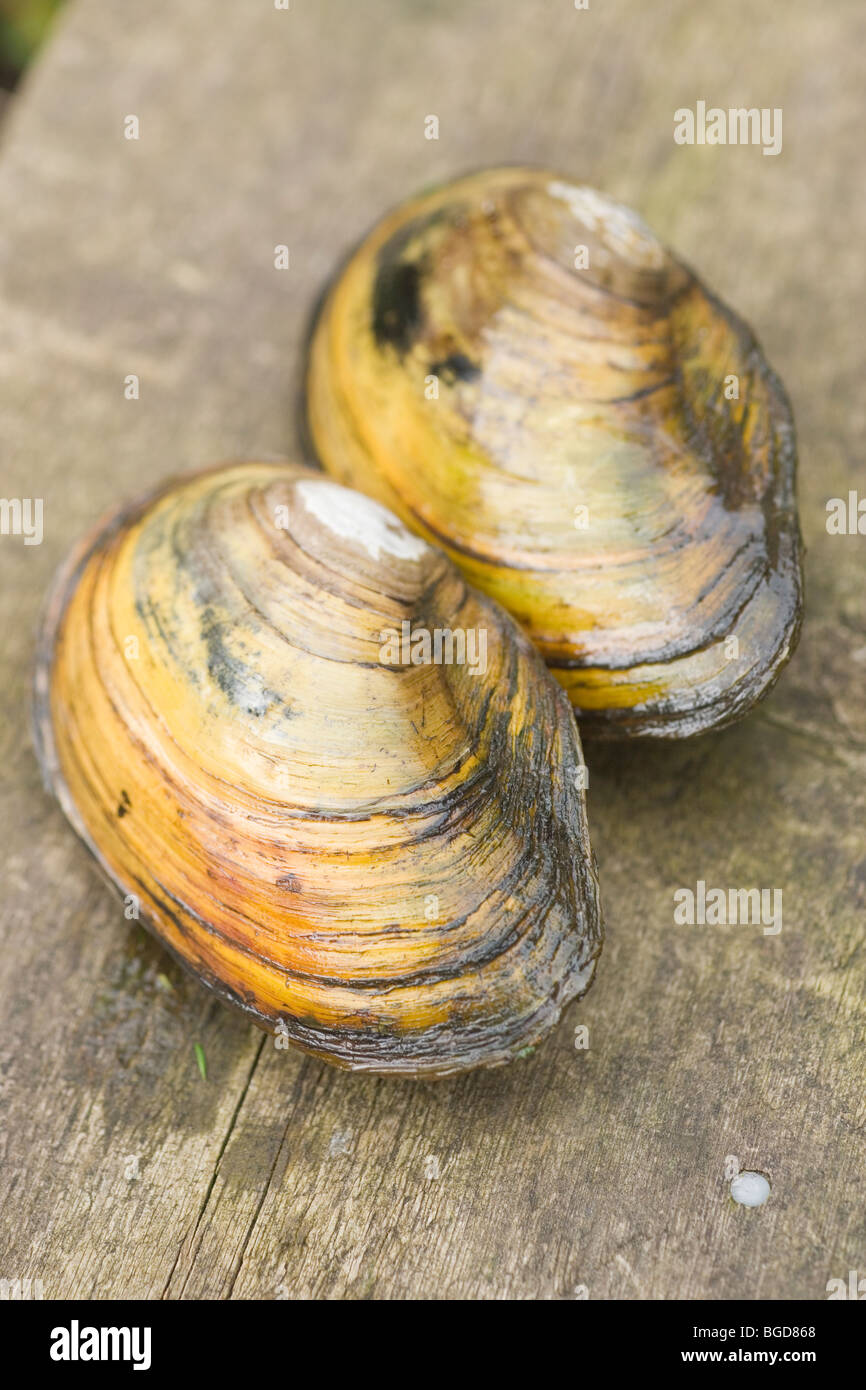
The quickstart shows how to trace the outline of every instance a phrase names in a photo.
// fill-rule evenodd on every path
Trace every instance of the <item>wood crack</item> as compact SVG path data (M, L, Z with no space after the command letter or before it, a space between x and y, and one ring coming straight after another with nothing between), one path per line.
M239 1115L267 1040L267 1035L263 1035L257 1049L245 1083L240 1094L219 1150L211 1177L192 1230L184 1239L180 1246L162 1291L161 1298L166 1300L169 1296L169 1289L181 1258L185 1249L189 1248L191 1252L190 1264L181 1287L178 1297L182 1297L195 1263L195 1258L192 1247L211 1197L225 1151L236 1126Z

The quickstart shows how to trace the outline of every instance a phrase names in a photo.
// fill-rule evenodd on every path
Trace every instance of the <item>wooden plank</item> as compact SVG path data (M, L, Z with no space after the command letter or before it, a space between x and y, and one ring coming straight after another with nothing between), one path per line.
M864 1143L864 820L866 617L863 538L827 535L825 500L866 484L862 450L866 345L856 308L866 195L857 67L866 21L858 0L837 0L831 17L807 0L770 8L739 0L711 9L610 0L587 11L546 3L296 3L289 12L219 0L156 0L144 9L75 0L6 123L0 157L0 493L44 499L44 543L0 537L2 936L0 1276L42 1278L46 1297L460 1297L627 1298L824 1297L827 1280L866 1267ZM27 690L37 609L55 563L103 508L144 483L222 457L292 452L304 326L320 285L339 257L386 206L420 186L475 165L524 159L559 166L631 202L753 323L792 394L801 432L803 525L809 551L809 614L799 655L763 710L724 734L673 747L589 747L590 811L608 921L608 943L594 990L538 1053L505 1071L428 1084L356 1078L284 1052L200 992L122 912L41 787L27 734ZM784 152L674 145L673 111L697 101L784 109ZM697 882L783 889L783 931L675 926L673 891ZM770 1173L774 1193L759 1211L733 1206L724 1176L727 1155ZM278 243L291 246L291 271L273 269ZM440 140L424 140L426 115L440 116ZM141 139L122 138L128 114L139 115ZM140 375L140 400L123 398L129 373ZM576 1023L589 1026L589 1050L574 1049ZM208 1080L200 1078L193 1044L204 1047Z

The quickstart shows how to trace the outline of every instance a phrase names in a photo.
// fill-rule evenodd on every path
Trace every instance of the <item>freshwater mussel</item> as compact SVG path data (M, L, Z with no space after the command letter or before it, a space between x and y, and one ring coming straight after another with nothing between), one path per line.
M417 196L385 217L352 255L326 295L312 336L305 411L313 446L329 473L387 504L413 530L442 546L472 583L501 602L521 623L570 697L583 727L603 735L685 736L725 724L741 715L771 687L796 644L801 614L801 549L794 494L795 436L787 397L748 327L669 252L636 214L602 194L547 170L508 168L483 171Z
M36 672L36 744L46 782L105 872L156 934L200 979L267 1029L340 1067L432 1077L508 1060L539 1041L590 983L602 941L597 884L586 824L581 746L567 701L518 627L498 605L472 590L452 563L373 502L300 465L249 462L182 477L104 519L61 570L47 605Z

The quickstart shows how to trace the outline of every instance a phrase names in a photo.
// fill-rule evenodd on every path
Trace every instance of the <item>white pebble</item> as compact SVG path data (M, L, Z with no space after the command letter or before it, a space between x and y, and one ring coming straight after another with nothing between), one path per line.
M771 1188L768 1179L761 1173L750 1171L745 1171L740 1173L731 1181L730 1192L734 1201L744 1206L755 1207L762 1205L766 1202L770 1195Z

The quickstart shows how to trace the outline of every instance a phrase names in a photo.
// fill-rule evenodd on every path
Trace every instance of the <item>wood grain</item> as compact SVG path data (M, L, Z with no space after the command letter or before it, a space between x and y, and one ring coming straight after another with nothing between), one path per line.
M2 850L0 1276L42 1278L46 1297L415 1297L624 1298L824 1298L827 1280L866 1268L864 1016L866 538L827 535L825 500L866 486L863 454L866 347L858 305L866 196L857 63L866 28L859 0L838 0L831 14L805 0L783 6L608 3L577 12L569 3L296 3L289 12L219 0L158 0L144 8L75 0L5 121L0 146L0 494L44 499L44 543L0 536L0 741ZM274 1046L190 982L121 910L39 783L26 716L37 612L56 563L105 507L172 473L226 458L292 451L304 330L331 268L385 209L411 190L481 164L516 160L561 167L633 205L754 328L791 394L800 432L802 523L807 546L807 620L797 657L764 707L722 735L660 748L588 746L590 818L609 932L595 987L540 1050L502 1072L429 1083L354 1077ZM675 145L673 111L697 101L784 109L784 151ZM674 925L673 891L698 882L783 890L783 931ZM725 1156L770 1174L773 1196L757 1211L734 1206L727 1195ZM274 270L274 246L290 246L290 270ZM140 116L140 140L122 138L126 115ZM424 140L424 117L439 115L440 140ZM589 1026L589 1049L574 1048L575 1024ZM123 397L128 375L140 376L140 400Z

